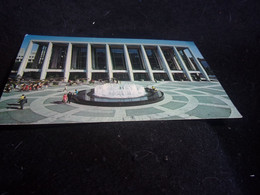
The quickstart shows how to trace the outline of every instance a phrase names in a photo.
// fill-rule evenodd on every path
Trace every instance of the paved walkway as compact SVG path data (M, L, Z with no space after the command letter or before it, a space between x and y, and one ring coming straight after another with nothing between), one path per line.
M167 120L190 119L225 118L240 118L241 116L234 106L221 86L218 82L160 82L156 83L152 82L134 82L140 85L152 87L153 86L164 92L165 96L164 100L153 104L127 107L106 107L83 105L74 103L66 104L62 104L61 101L63 94L63 87L51 87L45 90L26 92L19 92L4 93L1 98L0 103L0 124L38 124L61 123L80 123L85 122L89 123L96 122L131 121ZM24 105L24 110L20 110L17 101L22 93L26 95L28 99L28 103ZM80 90L93 88L93 85L82 85L80 86L72 86L68 87L68 91Z

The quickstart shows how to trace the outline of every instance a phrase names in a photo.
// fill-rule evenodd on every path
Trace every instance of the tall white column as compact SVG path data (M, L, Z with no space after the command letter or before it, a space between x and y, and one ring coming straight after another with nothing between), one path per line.
M87 71L86 74L87 79L90 80L92 79L92 56L91 49L91 45L92 44L88 43L87 50L87 56L86 71Z
M152 71L150 63L146 53L145 49L143 45L141 45L141 50L144 60L144 64L145 62L146 69L148 72L149 77L151 81L154 81L154 77Z
M67 82L68 82L70 73L71 60L72 52L72 44L70 43L69 42L68 47L66 61L64 71L64 81Z
M173 56L174 63L175 63L178 68L178 70L181 70L181 68L178 62L179 61L177 61L175 56Z
M167 60L166 60L164 55L160 47L161 46L157 46L158 53L161 59L162 59L162 64L163 62L164 69L167 73L168 77L169 77L170 81L174 81L173 77L171 73L171 71L168 64Z
M106 54L107 68L108 73L109 77L109 79L112 79L113 78L113 74L112 70L113 72L111 57L109 46L110 45L106 44Z
M175 46L173 46L173 49L176 56L178 60L179 61L182 68L184 72L190 81L194 81L193 80L190 74L189 73L189 72L183 60L177 50Z
M209 79L208 75L203 67L197 58L190 49L188 49L190 52L196 64L200 71L204 76L206 79L206 80L210 81L210 77Z
M48 47L44 61L42 68L40 79L40 80L44 80L46 77L47 72L50 61L52 50L53 45L52 42L49 42Z
M18 70L17 75L23 76L24 72L24 71L26 68L27 63L32 50L33 44L33 43L31 40L28 45L27 49L25 53L22 61L20 65Z
M130 80L130 81L134 81L134 78L132 66L129 55L128 50L126 45L124 43L124 53L126 65L128 72Z

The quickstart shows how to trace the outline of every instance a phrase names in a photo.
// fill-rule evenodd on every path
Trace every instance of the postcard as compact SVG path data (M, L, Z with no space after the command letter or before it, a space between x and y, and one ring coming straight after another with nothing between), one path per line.
M147 39L96 38L82 37L70 37L26 35L19 51L0 100L0 125L48 124L114 122L127 121L183 120L194 119L211 119L238 118L242 117L228 96L206 61L196 46L194 42L188 41L159 40Z

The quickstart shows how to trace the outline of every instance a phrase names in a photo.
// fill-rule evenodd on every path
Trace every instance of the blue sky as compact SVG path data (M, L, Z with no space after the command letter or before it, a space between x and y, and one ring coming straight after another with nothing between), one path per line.
M30 35L26 34L24 38L21 48L22 48L26 49L30 40L49 40L54 41L54 40L58 41L62 41L89 42L89 43L93 42L97 43L101 42L116 43L123 43L150 44L167 44L171 45L188 46L198 58L203 58L201 53L199 51L194 42L190 41L183 41L165 40L145 39L139 39L111 38L104 38L84 37L72 37L52 36L46 36L34 35Z

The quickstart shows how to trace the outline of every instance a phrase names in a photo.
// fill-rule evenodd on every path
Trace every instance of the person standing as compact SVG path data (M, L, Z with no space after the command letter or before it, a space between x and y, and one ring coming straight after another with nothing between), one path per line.
M63 97L62 102L66 104L68 100L68 98L67 94L64 94Z
M72 99L72 93L70 91L67 95L68 99L68 100L69 105Z

